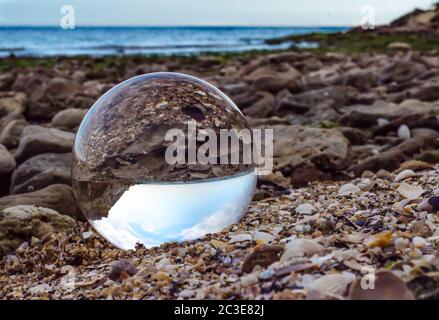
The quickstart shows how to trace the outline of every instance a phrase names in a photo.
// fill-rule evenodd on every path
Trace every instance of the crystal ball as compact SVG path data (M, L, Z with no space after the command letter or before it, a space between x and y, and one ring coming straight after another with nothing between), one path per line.
M73 150L74 157L72 167L73 188L80 208L89 222L97 232L114 245L125 250L135 249L138 244L148 247L157 246L165 242L192 240L220 231L226 227L239 221L245 212L253 195L256 184L256 168L250 161L244 161L243 151L251 142L238 132L248 132L249 128L245 118L232 100L214 86L200 79L187 75L175 73L151 73L129 79L115 86L96 101L84 118L77 132ZM233 147L231 141L237 137L239 148Z

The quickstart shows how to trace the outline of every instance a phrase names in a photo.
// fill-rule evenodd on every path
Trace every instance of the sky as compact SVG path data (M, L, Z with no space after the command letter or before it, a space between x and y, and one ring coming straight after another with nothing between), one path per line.
M60 11L64 5L72 5L75 10L75 21L77 26L86 25L99 26L103 25L178 26L327 26L349 26L361 24L364 14L361 9L365 6L372 6L375 11L375 18L376 24L384 24L412 10L416 7L423 9L430 7L437 0L307 0L0 0L0 25L59 25L62 15Z

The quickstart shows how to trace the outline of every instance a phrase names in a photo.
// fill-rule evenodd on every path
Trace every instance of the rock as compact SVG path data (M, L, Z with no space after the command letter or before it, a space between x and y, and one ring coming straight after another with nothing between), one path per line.
M52 209L30 205L18 205L1 209L0 214L0 255L3 255L17 248L22 243L26 241L30 242L33 237L40 239L46 239L52 234L56 232L63 232L69 230L75 226L76 222L70 217L60 214Z
M314 213L315 211L315 209L313 205L308 203L304 203L306 204L300 204L295 210L296 213L299 214L310 215Z
M407 169L406 169L397 174L397 175L394 180L394 182L398 182L406 179L410 177L416 176L416 174L413 170Z
M338 108L351 104L356 98L358 94L357 90L351 87L341 86L334 86L326 88L308 91L306 92L289 96L279 102L277 112L279 115L297 112L301 108L304 112L306 107L311 110L316 108L317 105L322 104L331 105Z
M294 114L303 114L307 113L310 109L310 107L297 101L294 97L295 96L290 95L282 98L278 101L276 108L277 112L276 113L280 115L285 114L293 113Z
M112 267L108 274L108 278L114 281L122 280L128 277L135 275L138 271L137 269L132 263L125 259L122 259L115 262Z
M420 117L435 109L432 105L415 100L409 100L405 101L400 104L391 103L380 100L370 106L360 105L355 105L348 108L347 112L340 118L339 123L344 126L359 128L369 128L378 125L383 127L383 120L385 125L391 120L404 116ZM380 122L377 120L381 119Z
M273 65L265 65L258 68L245 77L246 80L252 83L253 89L257 91L267 91L272 93L276 93L284 89L287 89L293 92L299 90L299 81L300 73L296 69L292 67L288 64L284 63L285 64Z
M26 120L21 119L17 119L9 122L0 132L0 142L4 145L9 148L13 148L17 146L18 146L20 139L21 134L24 128L29 125L28 124Z
M355 128L347 127L337 127L336 130L340 132L349 140L352 145L364 145L370 136L366 131Z
M61 153L70 152L73 146L75 135L72 133L52 128L47 128L35 125L32 125L24 128L18 148L15 154L15 158L18 163L20 163L33 156L44 153Z
M372 285L370 282L366 284L374 286L365 290L362 283L366 281L359 279L351 286L349 293L349 299L354 300L413 300L414 298L412 294L403 281L393 273L389 271L380 271L375 274Z
M406 99L416 99L422 101L426 101L433 102L437 100L439 100L439 84L427 82L421 85L403 92L400 97L399 100ZM398 100L398 95L397 98Z
M425 191L422 187L409 184L405 182L404 182L398 187L397 191L405 198L410 200L419 199L420 197Z
M244 288L249 286L257 284L259 281L258 277L254 274L249 274L241 277L241 284Z
M300 188L306 186L309 182L316 181L321 181L326 180L331 178L331 174L323 172L316 168L314 164L310 163L306 163L296 167L291 176L291 183L293 187Z
M16 120L25 120L24 116L20 113L15 112L11 113L10 113L2 117L0 117L0 134L4 129L11 121Z
M351 167L351 170L359 177L363 171L368 170L375 172L381 169L385 169L391 171L395 170L401 163L410 159L418 152L439 147L439 132L429 129L412 129L413 137L403 142L398 145L376 155L368 157L359 163Z
M56 184L37 191L24 194L15 195L11 195L0 198L0 210L19 205L33 205L39 207L50 208L64 215L82 219L82 215L77 205L72 188L66 185Z
M229 241L227 241L231 244L233 244L243 242L251 241L253 240L253 236L250 234L243 234L245 233L241 234L231 235Z
M19 113L19 114L23 113L26 109L26 96L24 93L20 92L0 92L0 117L4 116L11 113Z
M416 172L417 171L429 170L433 169L433 166L430 164L426 162L417 160L409 160L400 164L399 169L404 170L412 170Z
M246 257L242 265L241 270L242 273L249 273L253 271L254 267L258 265L264 268L268 267L273 263L279 260L281 254L283 250L282 246L264 245L257 248L251 253Z
M338 191L338 195L343 196L352 195L361 192L360 188L355 185L351 183L348 183L341 186Z
M8 152L7 148L0 144L0 177L5 177L3 176L8 175L15 169L16 165L14 157Z
M341 75L334 83L344 86L348 86L353 87L357 89L362 92L366 92L377 85L378 76L376 70L364 70L357 68Z
M273 114L275 107L275 100L273 96L273 95L268 92L259 92L257 93L261 96L260 99L255 102L250 106L243 110L243 113L247 116L249 116L257 118L264 118L269 116Z
M9 184L11 175L16 166L16 163L14 158L2 144L0 144L0 196L8 193L8 189L7 185Z
M318 164L320 167L330 169L341 168L345 166L348 159L349 147L349 142L342 134L335 130L305 127L294 125L276 125L272 127L274 131L274 148L273 152L274 158L274 168L277 170L287 167L295 168L305 163L311 163Z
M412 46L410 44L405 42L401 42L395 41L396 42L392 42L387 45L387 49L394 50L401 50L406 51L411 50Z
M227 94L233 96L238 95L244 93L249 89L247 84L244 82L236 82L238 83L234 83L223 85L222 88Z
M49 153L35 156L28 159L16 168L12 176L10 190L11 194L14 194L30 192L42 189L53 184L64 184L71 185L71 154L63 154Z
M69 129L71 130L78 127L88 110L82 109L68 108L57 113L52 119L51 123L52 127L54 127L64 129Z
M1 74L0 75L0 91L6 91L10 90L13 83L15 79L15 76L11 73L3 73Z
M380 70L379 75L380 73L379 82L380 84L384 84L388 83L395 82L399 83L412 80L414 78L418 75L426 71L426 66L422 64L411 61L404 60L400 60L389 64Z
M411 134L410 130L407 125L402 125L398 128L397 133L397 135L400 139L405 140L407 140L411 138Z
M425 247L429 245L428 241L427 241L422 237L418 236L414 236L412 240L413 245L417 248L421 248Z

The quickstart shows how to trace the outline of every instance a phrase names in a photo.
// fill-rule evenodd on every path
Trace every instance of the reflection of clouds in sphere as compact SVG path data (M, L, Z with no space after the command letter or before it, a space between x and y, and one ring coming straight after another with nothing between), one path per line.
M150 247L169 241L192 240L216 232L238 221L245 211L252 197L257 182L254 164L242 163L170 163L165 160L166 151L170 143L164 138L170 129L180 129L187 135L187 123L194 123L197 130L242 130L248 128L244 117L230 99L220 91L204 81L185 75L169 73L156 73L132 78L116 86L100 98L90 110L81 124L75 142L74 152L75 156L72 171L75 192L80 207L94 228L104 237L116 246L123 249L134 249L137 243ZM230 155L242 152L231 148Z

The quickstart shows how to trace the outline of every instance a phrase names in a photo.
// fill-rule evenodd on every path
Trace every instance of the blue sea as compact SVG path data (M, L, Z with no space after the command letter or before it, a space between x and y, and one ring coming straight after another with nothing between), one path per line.
M265 39L275 38L293 34L303 34L315 32L334 32L347 30L343 27L78 27L72 30L65 30L58 27L0 27L0 57L4 57L12 54L18 56L58 56L89 55L93 56L143 54L148 55L154 54L165 55L187 55L205 52L236 52L250 50L260 50L289 48L292 43L284 43L280 45L265 45ZM312 43L296 43L297 46L312 46Z

